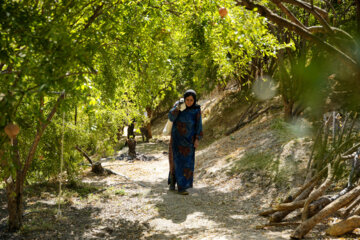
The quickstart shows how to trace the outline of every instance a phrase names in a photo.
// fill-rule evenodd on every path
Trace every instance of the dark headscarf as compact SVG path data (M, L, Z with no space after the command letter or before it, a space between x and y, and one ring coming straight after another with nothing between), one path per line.
M184 102L185 100L188 96L192 96L194 98L194 102L192 106L190 107L187 107L186 105L187 110L188 108L192 109L190 108L200 108L200 106L196 104L197 100L196 96L196 92L194 90L191 89L187 90L184 94Z

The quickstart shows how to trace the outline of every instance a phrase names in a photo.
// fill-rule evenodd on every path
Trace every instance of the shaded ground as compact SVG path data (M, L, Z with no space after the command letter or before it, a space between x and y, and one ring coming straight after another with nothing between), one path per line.
M304 178L303 170L309 155L309 140L303 139L288 140L288 132L281 132L281 126L274 124L276 113L260 117L253 123L227 137L215 136L225 130L218 119L204 119L213 122L213 126L220 126L211 133L215 138L206 140L209 145L203 146L197 151L194 188L190 190L190 195L184 196L168 190L167 180L168 170L167 145L168 139L163 138L154 142L137 144L137 152L148 156L151 161L123 161L117 160L127 149L104 161L103 166L123 175L97 176L87 170L82 177L80 184L64 186L60 203L61 217L59 213L57 187L55 182L27 187L24 226L20 233L12 234L6 233L6 206L4 192L0 190L0 239L156 239L247 239L288 239L294 227L271 227L261 230L255 227L268 222L257 215L260 210L279 200L279 196L285 196L288 188L301 183ZM307 239L336 239L325 237L319 230L324 229L328 223L322 223L307 235ZM163 124L154 127L154 136L161 132ZM356 235L347 235L351 239L357 239ZM256 165L251 161L259 161Z
M167 146L161 143L157 144L139 144L138 151L151 153L157 160L147 162L141 161L136 161L132 163L123 161L108 161L102 165L129 177L130 181L120 176L98 177L87 171L83 179L86 185L71 194L65 194L60 207L62 216L57 218L58 208L56 194L56 188L52 185L42 186L38 189L48 189L40 194L34 186L34 193L29 195L26 205L26 211L23 230L19 233L11 235L4 232L5 214L3 201L1 215L2 233L0 233L0 239L96 239L100 238L109 239L262 239L286 239L287 232L272 232L260 230L255 230L255 226L265 221L256 216L257 208L257 202L261 202L261 198L264 194L261 189L241 188L234 186L237 190L226 190L220 187L207 184L206 181L196 181L195 188L190 190L190 196L182 196L168 190L167 181L167 171L168 167L166 151Z
M256 183L243 183L240 177L229 177L215 183L212 178L204 178L196 177L194 189L190 190L190 196L182 196L168 190L167 182L167 171L168 167L166 151L168 146L163 143L138 144L138 151L153 156L156 160L146 162L142 161L129 162L116 160L106 161L103 165L108 168L127 176L130 180L117 176L98 177L87 171L83 178L83 185L74 187L69 186L65 191L60 208L63 216L57 217L58 209L56 191L56 185L33 186L27 198L23 230L16 234L8 234L4 231L6 218L3 194L1 200L1 226L0 239L289 239L291 228L271 228L264 230L257 230L256 226L265 223L266 219L257 216L259 209L269 203L269 197L274 195L272 187L262 188ZM313 239L318 239L322 236L316 234Z

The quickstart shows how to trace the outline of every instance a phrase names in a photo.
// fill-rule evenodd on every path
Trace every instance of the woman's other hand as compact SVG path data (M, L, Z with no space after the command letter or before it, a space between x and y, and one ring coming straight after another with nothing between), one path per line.
M197 138L194 143L194 147L197 148L199 144L199 142Z

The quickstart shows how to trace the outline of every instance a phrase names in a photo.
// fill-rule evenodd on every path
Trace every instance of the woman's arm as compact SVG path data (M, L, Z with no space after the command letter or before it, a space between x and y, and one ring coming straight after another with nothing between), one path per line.
M171 122L175 122L174 121L177 117L180 111L178 105L179 107L179 101L177 101L174 105L172 109L171 109L168 114L168 118Z
M199 108L199 112L197 114L196 119L196 123L195 136L194 147L197 148L199 140L203 137L202 124L202 120L201 111Z

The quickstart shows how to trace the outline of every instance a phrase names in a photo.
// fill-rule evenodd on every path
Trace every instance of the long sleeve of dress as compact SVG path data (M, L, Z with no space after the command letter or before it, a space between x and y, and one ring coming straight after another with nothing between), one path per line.
M175 122L174 121L177 117L180 111L177 107L178 103L175 103L175 104L171 110L169 111L168 116L168 117L171 122Z
M197 112L196 121L195 138L199 140L203 137L202 124L202 119L201 112L200 108L198 114Z

